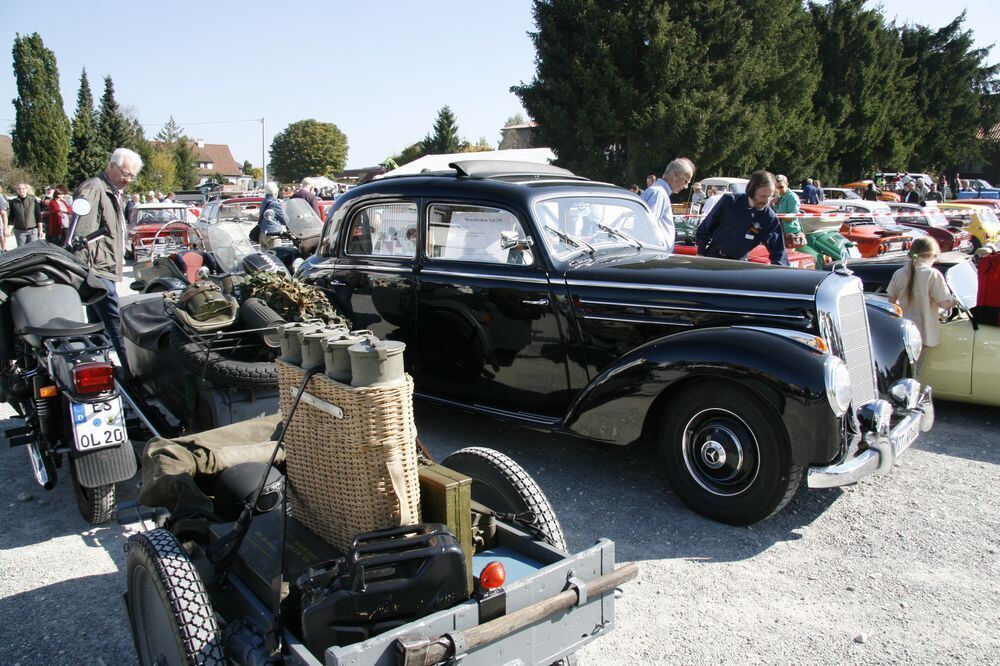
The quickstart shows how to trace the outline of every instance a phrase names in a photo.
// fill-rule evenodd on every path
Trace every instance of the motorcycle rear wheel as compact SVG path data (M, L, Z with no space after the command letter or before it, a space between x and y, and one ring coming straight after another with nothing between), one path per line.
M116 503L116 484L106 484L91 488L84 487L80 484L74 461L70 460L72 482L78 508L83 518L91 524L100 524L110 521L114 514Z

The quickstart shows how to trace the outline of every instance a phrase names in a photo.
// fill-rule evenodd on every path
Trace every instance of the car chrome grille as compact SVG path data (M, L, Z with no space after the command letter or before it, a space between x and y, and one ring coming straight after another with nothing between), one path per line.
M863 293L843 293L838 302L842 347L842 357L847 365L851 380L851 394L854 405L858 406L877 398L874 381L875 373L872 358L868 325Z
M817 308L820 320L821 335L830 343L832 352L844 360L851 380L851 395L854 410L866 403L878 398L876 379L865 300L860 279L836 269L820 286L817 292Z

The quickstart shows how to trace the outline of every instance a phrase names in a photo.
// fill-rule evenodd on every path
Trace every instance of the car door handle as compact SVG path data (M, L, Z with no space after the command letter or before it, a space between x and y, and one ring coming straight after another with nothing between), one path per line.
M545 298L534 300L523 300L522 304L530 306L546 306L549 304L549 300Z

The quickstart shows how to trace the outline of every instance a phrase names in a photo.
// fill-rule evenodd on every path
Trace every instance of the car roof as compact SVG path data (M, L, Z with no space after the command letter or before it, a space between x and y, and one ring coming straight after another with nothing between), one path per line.
M219 202L223 204L236 203L250 203L261 202L263 199L263 197L256 196L254 197L235 197L223 199L217 199L208 203L212 203Z
M745 184L749 182L749 180L745 178L735 177L711 177L699 179L703 185L722 185L741 184Z
M169 203L161 203L138 203L133 206L132 210L168 209L177 208L187 208L187 205L181 202Z

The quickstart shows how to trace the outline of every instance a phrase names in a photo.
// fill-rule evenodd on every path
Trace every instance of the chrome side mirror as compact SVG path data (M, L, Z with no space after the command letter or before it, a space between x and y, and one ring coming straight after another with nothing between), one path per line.
M92 206L90 202L83 198L73 200L72 209L73 213L79 216L87 216L92 210Z
M531 238L520 238L516 232L512 231L504 231L500 233L500 245L501 249L507 250L516 248L521 249L529 249L533 246L533 242Z

